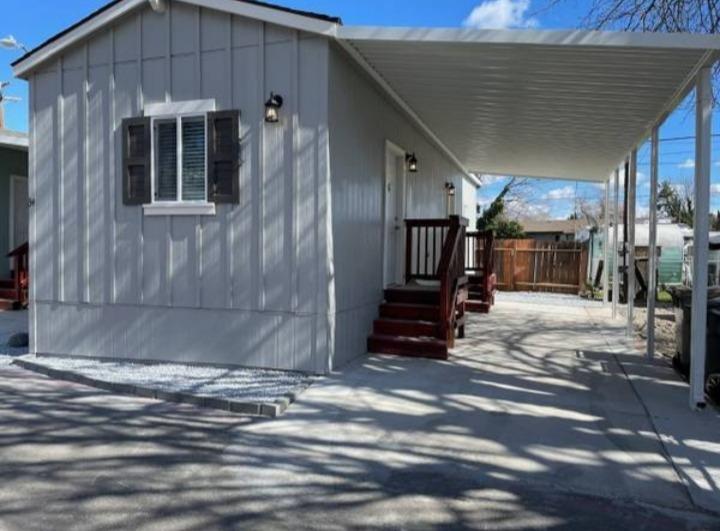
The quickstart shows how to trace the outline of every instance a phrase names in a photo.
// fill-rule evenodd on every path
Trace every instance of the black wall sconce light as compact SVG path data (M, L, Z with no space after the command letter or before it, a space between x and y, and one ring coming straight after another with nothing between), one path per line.
M406 154L406 160L407 168L410 173L417 173L418 169L418 161L414 153L410 154Z
M270 123L277 123L279 120L279 110L283 104L283 100L282 96L275 94L271 92L270 97L265 104L265 122Z
M450 182L446 182L445 185L445 189L449 197L450 196L454 196L455 194L455 187L454 183Z

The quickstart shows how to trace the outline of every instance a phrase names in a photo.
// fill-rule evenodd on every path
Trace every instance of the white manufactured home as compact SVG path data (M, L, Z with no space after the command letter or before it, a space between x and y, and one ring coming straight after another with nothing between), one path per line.
M366 341L385 284L400 280L402 252L397 217L445 217L464 205L474 213L475 181L411 120L345 52L327 36L339 20L242 1L170 1L153 6L146 0L123 0L112 3L29 54L15 66L31 87L32 187L32 350L41 353L212 362L324 372L366 351ZM406 154L417 157L417 173L407 172ZM457 191L448 202L447 185Z
M474 219L478 173L608 182L621 165L629 169L629 192L634 194L638 144L652 136L656 180L658 126L689 92L697 88L696 238L698 253L706 253L710 155L710 72L720 49L718 36L560 31L347 27L338 19L247 0L116 0L14 62L15 74L30 83L30 254L31 350L36 353L234 364L326 372L369 350L444 357L456 334L463 335L466 304L478 295L477 309L487 311L492 301L492 237L467 230L468 220ZM706 287L696 283L693 316L702 325ZM692 346L697 367L703 367L704 348L699 340ZM703 256L696 257L696 278L706 278ZM693 400L700 403L702 387L694 376ZM634 234L630 234L629 253L633 262ZM630 201L628 220L634 220L634 200Z

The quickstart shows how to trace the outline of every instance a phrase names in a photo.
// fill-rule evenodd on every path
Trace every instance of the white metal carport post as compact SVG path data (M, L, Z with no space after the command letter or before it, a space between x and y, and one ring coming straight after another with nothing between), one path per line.
M691 408L705 407L704 387L705 377L708 283L709 217L711 146L712 87L710 66L705 66L698 72L696 80L696 123L695 172L694 193L695 201L693 255L693 274L691 340L690 401Z
M619 254L619 167L614 170L614 209L613 216L614 220L613 233L613 248L612 265L613 269L612 280L612 318L616 319L617 315L619 296L619 276L618 274L619 262L618 258Z
M610 206L610 179L605 181L604 192L604 223L603 246L603 275L602 279L603 285L603 302L607 305L609 301L609 230L610 216L609 212Z
M659 153L659 125L652 128L651 143L651 164L650 187L649 224L648 263L647 302L647 317L646 321L647 335L647 356L650 360L654 357L655 345L655 308L656 304L657 236L657 196Z
M631 152L627 194L626 195L628 203L626 207L628 213L627 220L627 232L628 236L627 249L628 254L627 267L627 285L626 289L627 295L626 305L627 311L627 336L632 337L634 333L634 306L636 282L635 275L635 244L636 202L637 160L637 150L635 147Z

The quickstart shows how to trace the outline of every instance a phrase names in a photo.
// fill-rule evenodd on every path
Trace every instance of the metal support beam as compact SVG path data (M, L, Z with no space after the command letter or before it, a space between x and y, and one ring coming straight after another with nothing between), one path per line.
M711 68L706 66L698 72L696 83L696 133L694 194L695 202L693 256L693 283L691 333L690 402L692 408L704 407L705 403L704 385L705 381L706 340L707 318L709 233L709 213L711 154L711 133L712 99Z
M628 249L627 274L627 334L630 338L634 333L634 304L636 284L635 271L635 251L636 197L637 167L637 149L632 149L630 160L630 168L628 182L628 189L626 195L628 203L627 208L628 215L627 218Z
M616 320L617 316L619 295L619 210L619 167L614 170L614 196L613 227L612 265L613 270L612 277L612 318Z
M603 246L603 273L602 277L603 293L603 301L606 306L609 302L609 232L610 216L609 212L610 206L610 183L609 179L605 181L604 192L604 223Z
M651 158L649 216L648 270L647 289L647 358L653 359L655 351L655 311L657 292L657 217L659 142L659 134L658 125L652 129L651 140Z

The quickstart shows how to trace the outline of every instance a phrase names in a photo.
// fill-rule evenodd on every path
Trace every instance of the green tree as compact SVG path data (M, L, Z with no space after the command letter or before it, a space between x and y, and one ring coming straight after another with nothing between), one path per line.
M504 239L513 239L522 238L524 234L523 228L519 222L507 218L505 214L505 200L508 194L517 184L516 178L511 178L505 185L498 195L477 220L477 230L482 231L491 230L495 232L496 237Z
M672 185L668 181L664 181L658 193L658 211L663 214L675 223L682 223L691 227L693 226L694 208L692 197L686 191L682 191Z
M525 237L524 228L518 221L502 217L496 222L495 237L502 239L521 239Z

